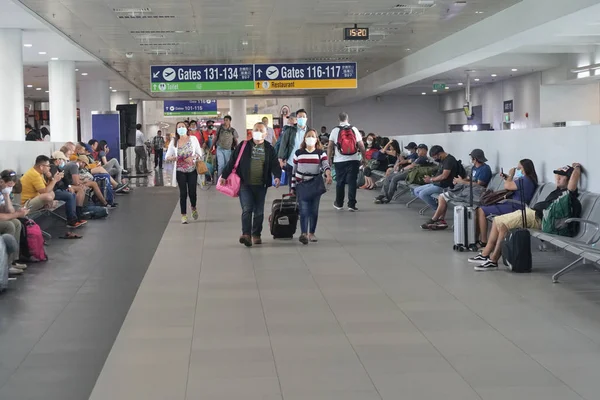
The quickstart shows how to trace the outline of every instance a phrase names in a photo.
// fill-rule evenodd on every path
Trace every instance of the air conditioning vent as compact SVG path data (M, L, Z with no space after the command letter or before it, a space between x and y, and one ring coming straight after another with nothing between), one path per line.
M118 13L147 13L152 12L152 9L148 7L144 8L113 8L113 12Z
M185 43L141 43L138 45L143 46L159 46L172 47L176 47L181 45Z
M396 16L419 15L423 14L425 11L425 9L408 8L397 11L389 11L367 12L351 12L346 15L350 16Z
M143 52L146 54L153 55L170 55L168 56L175 55L183 55L183 52L179 51L173 51L170 49L147 49Z
M431 8L435 6L435 1L431 0L419 0L419 4L415 5L399 4L394 7L396 9L426 9Z
M133 38L140 40L144 40L161 39L165 39L166 37L166 35L162 34L138 34L133 36L135 37Z
M174 34L195 33L197 32L194 30L179 31L171 30L136 30L134 31L130 31L131 34Z
M121 19L174 19L177 17L173 15L119 15L118 18Z

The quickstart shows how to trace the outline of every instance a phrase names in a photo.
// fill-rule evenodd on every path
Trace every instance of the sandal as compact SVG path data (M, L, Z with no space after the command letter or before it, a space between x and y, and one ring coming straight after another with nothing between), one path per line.
M61 239L72 239L70 240L76 239L80 239L84 238L80 235L75 234L71 232L67 232L64 236L58 237Z

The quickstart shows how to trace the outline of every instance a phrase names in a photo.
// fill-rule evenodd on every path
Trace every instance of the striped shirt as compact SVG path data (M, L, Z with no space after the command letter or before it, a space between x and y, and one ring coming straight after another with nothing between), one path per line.
M323 172L330 169L328 158L326 152L319 150L314 150L312 153L305 150L299 149L295 154L293 158L293 172L291 184L292 189L296 187L297 182L313 179L314 176L309 176L312 175L318 175ZM307 173L308 175L302 175Z

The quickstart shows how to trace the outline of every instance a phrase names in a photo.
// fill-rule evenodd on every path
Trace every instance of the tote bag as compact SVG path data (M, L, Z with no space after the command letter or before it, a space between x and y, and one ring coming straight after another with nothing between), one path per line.
M239 165L242 156L246 147L247 141L244 141L241 148L237 159L233 169L231 173L227 179L226 179L224 184L221 184L221 177L220 177L216 187L217 191L218 191L230 197L238 197L241 185L241 180L237 173L237 169Z

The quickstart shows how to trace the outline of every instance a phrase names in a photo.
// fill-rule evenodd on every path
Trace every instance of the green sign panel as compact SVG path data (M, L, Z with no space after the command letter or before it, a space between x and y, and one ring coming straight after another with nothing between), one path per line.
M433 89L436 90L445 90L446 86L446 84L444 83L434 83L433 85Z

